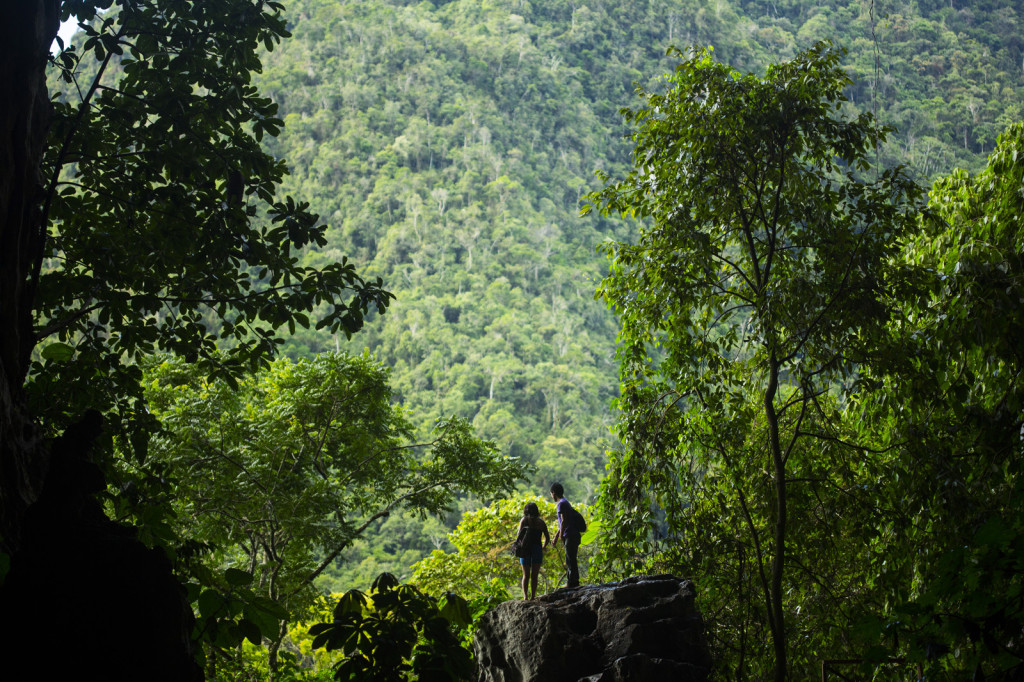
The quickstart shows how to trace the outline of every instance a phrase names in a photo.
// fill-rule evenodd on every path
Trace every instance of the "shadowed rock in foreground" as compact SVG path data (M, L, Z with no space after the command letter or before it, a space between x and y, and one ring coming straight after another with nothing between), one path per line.
M679 682L703 682L710 679L710 657L705 639L703 621L695 605L694 583L669 575L630 577L621 582L562 589L531 601L512 601L503 603L483 616L473 643L478 665L477 682L528 682L538 680L589 682L629 682L668 680Z
M3 672L9 674L19 660L27 672L2 679L19 680L101 680L105 682L199 682L204 676L194 659L191 633L195 622L184 588L174 577L171 563L161 550L148 548L136 538L134 530L109 520L95 496L106 488L103 471L90 460L90 448L103 427L100 413L91 411L52 443L49 467L39 499L26 510L23 544L13 555L8 575L0 588L0 651L6 653Z

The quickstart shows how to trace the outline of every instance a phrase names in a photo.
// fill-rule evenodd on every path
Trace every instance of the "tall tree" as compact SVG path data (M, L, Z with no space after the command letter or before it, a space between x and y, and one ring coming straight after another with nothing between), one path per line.
M683 55L661 94L638 88L646 107L624 113L635 129L634 171L591 197L602 211L634 216L642 221L635 243L611 243L606 247L613 269L599 291L621 317L622 436L627 450L616 458L603 490L605 510L628 543L649 543L658 527L651 504L664 515L669 546L690 529L701 481L717 470L736 490L738 512L754 545L749 557L773 645L773 677L780 681L795 673L788 667L787 590L793 471L801 452L840 440L828 397L869 353L875 330L892 312L880 302L880 293L894 282L889 265L900 238L913 226L920 192L899 170L880 172L872 182L860 178L887 131L876 127L869 113L848 121L840 112L849 79L840 65L840 52L821 42L790 61L768 67L764 77L740 73L713 60L710 48ZM751 502L762 486L768 498L759 510Z
M138 361L159 350L180 355L228 381L268 360L279 346L278 328L310 325L309 313L319 313L318 325L349 334L360 328L367 312L384 312L390 297L379 282L365 282L345 260L314 269L298 263L297 252L311 244L325 244L325 228L303 203L274 197L286 167L261 149L260 139L280 131L275 106L250 84L251 73L260 69L257 48L271 48L287 34L281 5L260 0L215 0L199 3L170 0L41 0L15 4L0 30L0 94L3 98L0 185L0 561L6 580L0 594L7 616L3 636L29 658L41 652L42 619L91 618L88 636L76 638L66 660L50 664L53 675L70 666L111 678L192 679L200 675L192 658L190 609L165 557L106 519L92 495L104 489L102 472L86 459L100 431L97 411L106 415L107 435L125 436L135 458L144 459L154 422L144 406ZM81 19L82 44L49 57L60 20ZM76 556L71 600L51 594L65 554ZM51 101L45 85L48 63L72 85L76 97ZM64 436L51 447L45 438L65 427ZM128 634L110 636L126 622L136 624ZM214 352L221 339L231 348L223 356ZM72 421L91 408L77 429Z
M259 0L215 0L199 3L170 0L72 0L20 3L5 26L0 58L5 121L1 235L4 259L0 283L0 394L3 428L0 446L0 531L9 547L17 547L22 512L35 499L45 465L36 418L43 415L49 428L63 426L89 406L106 413L113 432L131 434L135 456L145 457L147 420L135 361L160 349L200 362L209 373L230 377L264 362L278 347L277 329L310 325L309 313L321 313L317 325L349 333L359 329L367 311L383 312L389 299L380 282L364 282L346 260L316 268L300 265L296 253L310 244L325 244L324 228L301 201L274 199L286 166L260 149L260 139L280 131L275 105L250 84L251 74L262 67L256 52L261 45L269 49L287 35L281 4ZM64 49L51 60L77 93L75 99L49 101L44 79L59 21L73 17L81 20L81 47ZM223 358L213 352L222 339L231 347Z
M210 381L184 361L165 362L148 373L147 400L165 430L152 441L151 459L166 465L164 475L175 482L174 506L178 536L217 548L206 563L215 572L225 564L255 576L253 589L286 609L293 618L304 613L316 593L312 582L375 522L405 509L420 515L446 513L459 495L489 496L509 492L527 472L526 462L500 455L492 443L477 439L466 422L457 418L438 423L432 442L417 443L411 439L413 430L402 407L395 405L387 371L368 356L354 357L339 353L322 355L312 361L279 359L267 371L243 379L234 391L223 381ZM287 628L287 618L275 633L263 633L270 641L270 666L276 670L276 653Z
M3 136L0 145L3 161L0 165L0 281L0 478L0 533L9 542L16 534L21 515L36 494L41 472L39 463L34 460L39 445L38 436L26 408L23 387L34 343L33 310L35 297L32 276L41 263L45 233L40 218L39 196L42 184L41 162L50 118L50 108L45 86L45 73L48 51L58 29L60 3L56 0L38 0L14 4L0 32L0 95L6 103L2 110Z

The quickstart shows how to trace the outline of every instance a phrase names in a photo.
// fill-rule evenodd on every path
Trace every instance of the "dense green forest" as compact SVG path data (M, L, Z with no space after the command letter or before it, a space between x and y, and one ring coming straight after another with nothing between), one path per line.
M585 551L591 581L666 569L697 580L721 679L805 678L826 658L867 658L861 674L890 657L908 658L952 679L1019 665L1021 530L1019 351L1019 245L1020 127L1024 114L1024 19L1011 3L894 2L564 1L351 2L291 0L284 11L280 35L236 88L252 115L220 137L233 153L163 159L163 176L141 171L125 185L156 206L203 199L212 251L224 252L255 289L269 282L272 293L245 315L188 309L189 295L222 287L232 274L189 272L175 307L127 293L99 316L58 290L42 318L81 323L35 356L36 411L57 424L91 401L114 417L112 512L139 524L147 543L179 547L199 615L231 634L206 638L223 649L266 636L278 672L313 654L295 625L320 590L365 589L382 570L417 581L430 593L456 588L477 608L514 591L500 537L515 524L513 506L561 480L573 501L595 503L593 543ZM780 288L723 286L736 300L702 293L762 268L763 251L716 234L753 204L791 217L752 230L786 235ZM108 260L133 263L125 291L143 290L159 259L132 259L133 236L111 245L98 231L92 239L65 239L49 269L82 260L77 285L101 279ZM71 86L49 81L71 113L116 42L94 41ZM803 149L772 166L788 113L797 124L843 132L799 137ZM101 361L109 367L101 405L86 390L69 391L69 405L46 405L56 386L89 386ZM54 211L65 226L102 222L103 198ZM112 108L114 83L135 73L114 59L96 98ZM246 258L268 237L287 255L262 269ZM720 91L722 124L686 117ZM114 149L85 147L70 173L103 175L85 157ZM678 179L680 158L701 167L701 188ZM236 238L231 230L265 219L277 228ZM330 297L314 286L279 292L322 271ZM245 171L203 184L203 166ZM122 362L158 348L185 358ZM785 199L743 194L747 177ZM310 204L264 204L274 189ZM664 225L703 241L663 242ZM269 365L248 356L275 348L286 357ZM174 114L147 145L184 126ZM135 311L154 324L116 326ZM664 131L647 123L674 116L681 123ZM239 140L242 128L262 139L259 149ZM806 51L824 39L846 52ZM86 116L86 132L115 134ZM335 300L341 290L356 291L348 308ZM208 85L177 83L178 97ZM873 122L892 128L881 145ZM243 665L268 665L252 650ZM212 605L224 593L228 616ZM157 323L171 341L155 342Z
M855 80L848 92L851 110L874 110L882 123L899 129L884 150L883 164L906 163L916 178L926 183L956 167L978 170L1005 125L1024 116L1024 50L1012 7L955 11L940 4L810 6L805 3L566 3L371 3L299 2L288 8L292 37L275 52L255 82L280 105L286 128L268 147L293 168L284 187L307 200L329 225L330 246L307 256L313 264L345 253L386 282L397 299L389 314L354 341L356 352L366 345L392 370L397 396L425 424L451 413L471 420L481 436L538 465L536 481L564 478L589 499L604 468L610 400L617 394L617 369L613 359L616 324L592 293L607 267L595 248L605 238L629 239L630 224L599 217L579 218L580 197L598 187L594 170L622 174L631 153L619 109L632 103L634 82L650 83L674 65L664 54L668 45L713 44L717 58L741 70L759 70L825 37L850 50L844 65ZM287 345L287 353L299 356L336 348L337 338L301 332Z
M843 66L855 81L847 90L849 111L874 111L881 123L898 128L882 151L882 165L906 164L914 178L926 184L956 167L979 170L999 131L1024 115L1024 46L1012 6L956 10L937 4L660 2L618 3L523 2L375 3L300 2L288 8L292 37L273 53L255 82L280 105L286 128L267 148L292 165L283 187L307 200L329 225L330 246L307 256L314 265L345 254L385 281L397 298L389 313L351 342L302 330L286 344L286 353L299 357L340 347L368 348L391 369L396 396L423 426L453 414L471 421L480 436L537 466L534 490L561 479L578 499L592 500L614 442L607 429L615 419L608 406L618 392L614 318L593 294L608 265L595 249L604 239L631 240L632 224L601 216L579 217L581 196L599 187L594 171L622 175L632 152L619 109L632 104L634 83L652 84L675 64L664 52L669 45L712 44L716 57L740 70L758 71L823 38L849 50ZM354 562L368 561L364 580L385 561L355 554Z

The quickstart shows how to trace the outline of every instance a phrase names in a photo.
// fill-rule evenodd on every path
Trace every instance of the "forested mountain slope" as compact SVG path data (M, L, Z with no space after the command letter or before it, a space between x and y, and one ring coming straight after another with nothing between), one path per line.
M883 164L906 163L923 182L956 166L978 169L999 131L1024 114L1024 48L1018 10L1009 2L976 3L960 10L943 2L751 2L663 0L630 3L508 0L405 3L296 0L288 5L294 37L265 58L265 71L257 84L280 104L286 131L268 144L293 167L286 189L309 200L331 227L331 248L306 256L316 263L348 254L398 296L390 312L351 342L358 348L368 345L391 367L398 396L423 424L448 413L471 418L481 435L538 464L537 482L561 478L580 496L590 495L603 469L611 402L617 392L613 318L591 295L606 266L594 248L605 237L628 238L630 225L578 214L580 197L597 186L592 172L624 169L630 149L618 110L633 104L633 82L648 83L673 66L663 55L669 44L712 43L720 60L755 72L822 38L849 48L847 67L858 80L849 92L852 108L876 110L880 121L900 129L884 152ZM301 356L345 344L344 340L302 331L287 351Z

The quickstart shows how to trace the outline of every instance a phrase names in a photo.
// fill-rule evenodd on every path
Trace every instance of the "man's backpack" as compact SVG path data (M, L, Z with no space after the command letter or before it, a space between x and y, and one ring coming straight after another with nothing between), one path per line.
M581 535L587 531L587 522L580 512L570 505L568 515L571 527L577 530Z

